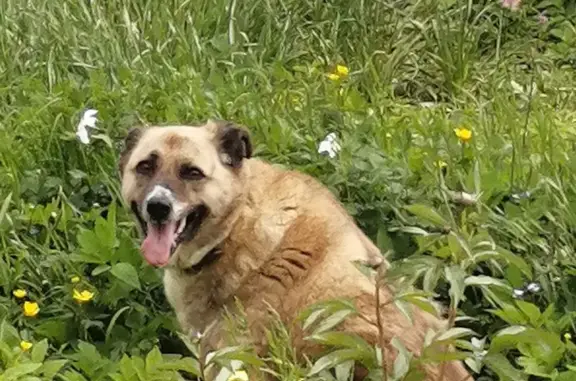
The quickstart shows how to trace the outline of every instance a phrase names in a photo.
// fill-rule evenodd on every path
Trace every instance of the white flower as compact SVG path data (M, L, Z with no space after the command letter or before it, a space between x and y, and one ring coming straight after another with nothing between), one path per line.
M327 155L331 158L335 157L337 153L341 149L340 145L336 142L336 133L331 133L326 136L324 140L320 142L318 149L318 153L322 155Z
M522 298L523 298L525 294L525 290L523 289L514 289L513 292L513 297L517 299Z
M476 204L478 200L479 196L480 195L474 194L476 193L473 194L461 191L459 192L452 191L448 191L450 196L455 203L457 203L468 206Z
M88 127L90 128L97 129L95 124L97 121L96 115L99 111L92 109L87 109L84 113L77 127L76 135L80 141L84 144L90 144L90 139L88 131Z
M526 286L526 290L531 293L538 293L540 292L542 288L540 284L535 282L531 282Z

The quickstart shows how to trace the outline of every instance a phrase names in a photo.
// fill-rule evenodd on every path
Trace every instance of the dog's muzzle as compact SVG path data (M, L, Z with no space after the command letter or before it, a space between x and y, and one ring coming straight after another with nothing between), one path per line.
M162 186L157 185L148 195L144 201L143 210L145 219L152 223L158 224L162 224L174 217L173 213L174 205L174 198L170 190Z

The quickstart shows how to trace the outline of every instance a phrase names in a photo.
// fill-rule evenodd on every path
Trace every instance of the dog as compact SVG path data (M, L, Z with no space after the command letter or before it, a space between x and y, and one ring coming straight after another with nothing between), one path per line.
M396 336L410 352L419 355L428 330L440 330L445 324L444 320L416 308L412 324L393 303L381 303L382 333L380 337L377 323L374 279L363 274L353 262L361 262L372 267L389 266L374 243L364 234L334 195L316 179L301 172L282 169L252 156L252 141L246 128L228 121L208 120L205 124L199 125L137 127L130 130L119 158L122 197L134 214L145 236L141 248L144 259L151 265L164 269L163 283L166 296L175 313L182 331L190 335L202 332L210 325L222 328L224 312L238 301L243 307L252 344L261 352L266 348L265 331L270 321L268 310L273 308L285 323L292 324L303 309L316 302L342 298L352 300L363 317L353 316L343 321L337 329L360 336L373 346L384 342L386 361L390 370L398 351L389 343ZM422 366L427 381L457 381L472 379L460 361ZM295 327L292 342L298 352L315 357L323 348L304 339L304 334ZM225 345L223 328L206 338L209 348L217 349ZM384 302L393 298L391 287L381 287L380 299Z

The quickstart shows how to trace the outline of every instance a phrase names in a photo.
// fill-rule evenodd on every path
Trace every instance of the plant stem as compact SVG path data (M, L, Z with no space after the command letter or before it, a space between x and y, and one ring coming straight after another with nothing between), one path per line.
M375 292L377 321L379 342L382 361L383 374L382 379L384 381L388 381L388 370L386 358L385 340L383 328L383 324L381 315L380 292L381 283L383 277L381 273L382 265L378 272L378 277L376 281L376 288ZM388 304L389 302L385 303Z

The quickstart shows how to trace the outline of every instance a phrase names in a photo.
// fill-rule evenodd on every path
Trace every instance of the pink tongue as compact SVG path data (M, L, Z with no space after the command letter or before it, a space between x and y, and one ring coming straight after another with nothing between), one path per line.
M175 239L175 230L176 226L175 222L171 222L160 226L149 224L147 229L148 231L147 236L143 242L141 248L141 250L147 262L151 265L159 267L166 265L170 259L171 249Z

